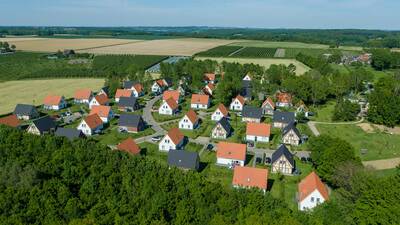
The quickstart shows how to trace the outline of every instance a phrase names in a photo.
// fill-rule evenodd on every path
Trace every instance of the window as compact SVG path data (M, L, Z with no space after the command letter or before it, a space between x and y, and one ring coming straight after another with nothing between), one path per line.
M311 202L314 202L314 197L311 197Z
M318 198L316 199L317 203L320 203L320 198Z

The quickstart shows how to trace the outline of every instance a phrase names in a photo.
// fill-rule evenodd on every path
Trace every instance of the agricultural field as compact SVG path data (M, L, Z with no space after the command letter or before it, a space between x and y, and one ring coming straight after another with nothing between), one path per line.
M233 55L232 55L233 57L246 58L272 58L274 57L277 50L276 48L269 48L251 47L246 47L244 48Z
M219 46L209 50L196 54L197 56L204 57L225 57L229 56L242 48L243 47L237 46Z
M4 38L5 41L9 42L11 44L15 44L18 50L26 51L39 52L55 52L59 50L70 49L78 50L85 49L89 49L101 47L118 45L139 42L140 40L113 39L90 39L84 38L79 39L63 38L30 38L25 39L17 38ZM0 41L3 40L1 37Z
M214 60L220 63L224 61L229 62L235 62L243 64L249 64L251 63L260 65L266 67L264 68L269 68L270 66L275 64L277 65L281 64L288 65L292 64L296 66L296 73L297 75L301 75L310 70L310 68L298 61L294 59L273 59L275 58L270 59L264 58L266 59L256 58L233 58L227 57L223 58L211 57L196 57L196 59L200 60L211 59L209 60Z
M226 45L233 42L229 40L207 39L185 38L180 39L175 39L157 40L143 41L127 44L100 48L96 48L79 51L80 52L86 52L96 54L129 54L152 55L170 55L187 56L191 56L199 52L203 52L221 45Z
M274 48L292 48L323 49L328 49L329 47L328 45L318 44L305 43L297 42L286 42L266 41L259 41L253 40L255 41L245 41L235 42L229 45L232 46L253 47ZM353 46L340 46L339 48L343 50L357 51L361 51L362 49L361 47Z
M111 72L122 73L126 73L126 71L130 66L135 65L139 68L146 69L151 66L164 60L168 56L137 55L98 55L94 57L92 65L93 70L108 74Z
M54 94L63 95L67 98L73 97L74 92L78 89L89 88L93 90L97 90L104 85L104 79L47 79L45 80L32 80L14 81L0 82L0 114L3 114L11 112L14 110L16 104L23 103L37 105L41 104L46 95L50 94Z

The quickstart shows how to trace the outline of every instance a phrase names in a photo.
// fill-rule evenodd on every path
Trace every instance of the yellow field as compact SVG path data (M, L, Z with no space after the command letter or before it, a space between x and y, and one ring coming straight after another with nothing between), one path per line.
M228 58L208 57L196 57L196 59L200 60L209 59L214 60L220 62L226 61L227 62L236 62L242 64L251 63L260 65L266 67L264 68L269 68L270 66L275 64L277 65L281 64L288 65L292 64L296 66L296 74L299 75L303 74L311 69L299 61L292 59L262 59L258 58L254 59L250 58Z
M0 41L6 41L11 44L15 44L18 50L40 52L55 52L59 50L69 49L73 49L75 50L93 48L115 45L131 43L140 41L138 40L116 39L65 39L43 38L0 38Z
M16 104L21 103L37 105L41 104L46 95L50 94L54 94L63 95L68 98L73 97L75 90L85 88L89 88L95 91L99 90L104 84L104 79L51 79L49 80L34 80L12 81L0 83L0 114L4 114L10 112L14 110Z
M144 41L133 43L121 45L100 48L84 50L79 52L87 52L97 54L129 54L152 55L168 55L191 56L196 53L210 49L221 45L225 45L233 42L229 40L207 39L183 38L181 39L176 39L156 40Z

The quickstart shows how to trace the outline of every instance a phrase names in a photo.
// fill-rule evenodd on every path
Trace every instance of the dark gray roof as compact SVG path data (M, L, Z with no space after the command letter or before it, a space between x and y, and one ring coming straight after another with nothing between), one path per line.
M288 123L295 122L295 116L294 112L289 112L275 111L273 117L273 122L281 122Z
M246 80L242 80L242 88L249 88L253 85L251 85L251 81Z
M283 130L282 134L285 135L291 130L293 130L296 135L297 135L300 139L301 135L294 122L290 122Z
M231 132L231 126L227 118L223 117L218 123L218 124L222 124L221 125L226 132L229 133Z
M56 128L56 124L53 119L48 116L44 116L46 117L43 117L33 121L33 123L37 128L40 132L41 133L51 131L49 130L54 129Z
M30 115L36 114L38 113L36 107L32 105L22 104L17 104L17 105L14 111L14 114L17 115L32 116Z
M168 165L188 169L198 170L199 157L197 152L192 152L181 150L170 150L168 153Z
M58 130L55 132L55 136L64 137L65 137L72 141L73 139L77 139L78 138L83 137L83 135L82 131L74 128L60 128L62 127L56 129Z
M241 93L240 95L246 98L250 98L248 99L252 98L252 88L242 88Z
M124 89L128 89L132 88L135 84L140 83L137 81L124 81L123 83L123 87Z
M168 87L172 86L172 79L170 78L164 78L164 79L166 82L168 86Z
M141 116L140 115L130 114L121 114L119 120L119 126L135 127L139 127L140 123L144 122L143 121Z
M109 87L107 86L103 87L100 89L108 95L109 95Z
M277 160L283 155L285 156L285 157L294 168L295 166L295 162L292 153L288 150L284 144L282 144L272 155L272 164Z
M118 104L119 107L135 107L135 106L137 103L137 98L133 97L120 97Z
M244 106L242 112L242 116L247 118L251 118L260 119L262 118L262 112L263 112L261 108L256 107L252 106Z

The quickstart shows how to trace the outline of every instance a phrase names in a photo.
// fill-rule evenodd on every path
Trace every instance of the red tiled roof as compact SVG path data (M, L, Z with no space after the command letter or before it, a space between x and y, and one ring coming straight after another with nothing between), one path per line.
M109 100L106 94L102 94L95 96L96 101L101 105L106 105L109 101Z
M85 123L90 127L88 128L94 129L103 124L103 122L99 116L98 114L92 114L90 115L85 118L84 119Z
M292 97L289 93L281 92L283 93L278 93L276 96L278 102L285 103L291 103L292 101Z
M251 135L258 136L268 137L270 136L270 132L271 126L270 124L260 123L247 123L246 132L247 135Z
M235 166L234 171L233 179L232 181L232 185L251 188L252 187L259 188L265 190L267 189L268 171L267 169L263 169L250 167Z
M117 89L115 96L115 98L126 97L131 97L132 95L132 91L127 89Z
M167 135L169 136L172 141L175 145L179 144L184 138L184 136L178 128L173 128L169 130Z
M204 75L204 80L209 81L214 81L216 76L215 73L207 73L205 74Z
M271 105L271 107L275 108L275 104L271 98L269 97L263 102L262 107L263 107L267 104Z
M209 97L208 95L198 94L192 94L191 100L191 104L200 104L207 105L209 102Z
M96 105L94 106L93 106L91 110L90 115L94 114L98 114L101 117L107 117L109 116L111 111L111 107L110 106Z
M179 106L176 101L172 98L170 98L165 101L169 106L172 110L174 110L178 108Z
M126 151L127 152L135 155L140 153L141 149L140 148L132 138L129 138L125 140L124 141L117 145L117 149L122 151Z
M45 97L44 102L43 104L46 105L59 105L63 97L64 96L51 95L49 95Z
M239 95L237 96L236 97L234 100L237 99L243 106L245 103L245 98L244 100L243 96Z
M245 144L241 144L224 142L219 142L217 145L217 157L220 158L234 159L241 160L245 160L246 158L246 146Z
M329 196L328 191L326 187L322 182L317 174L313 171L298 184L299 201L303 200L315 190L318 190L325 200L329 200Z
M143 87L142 84L138 83L137 83L132 87L139 93L141 93L143 91Z
M166 86L166 82L165 84L164 80L160 79L155 81L157 82L156 83L161 87L162 87Z
M215 89L215 85L211 83L210 83L208 84L207 85L209 89L210 87L210 90L214 90Z
M1 118L0 119L0 124L6 125L12 127L16 127L20 126L21 122L20 121L17 117L16 115L11 115Z
M93 92L89 89L84 89L80 90L77 90L74 95L74 98L79 100L88 99L91 97L92 93Z
M177 102L179 101L180 96L180 92L177 90L166 90L168 91L164 91L163 96L163 100L165 101L170 98L171 98Z
M219 109L219 110L225 117L228 116L228 111L226 107L221 103L221 105L220 103L217 109Z
M190 109L187 113L186 115L193 124L198 120L198 118L196 112L194 110Z

